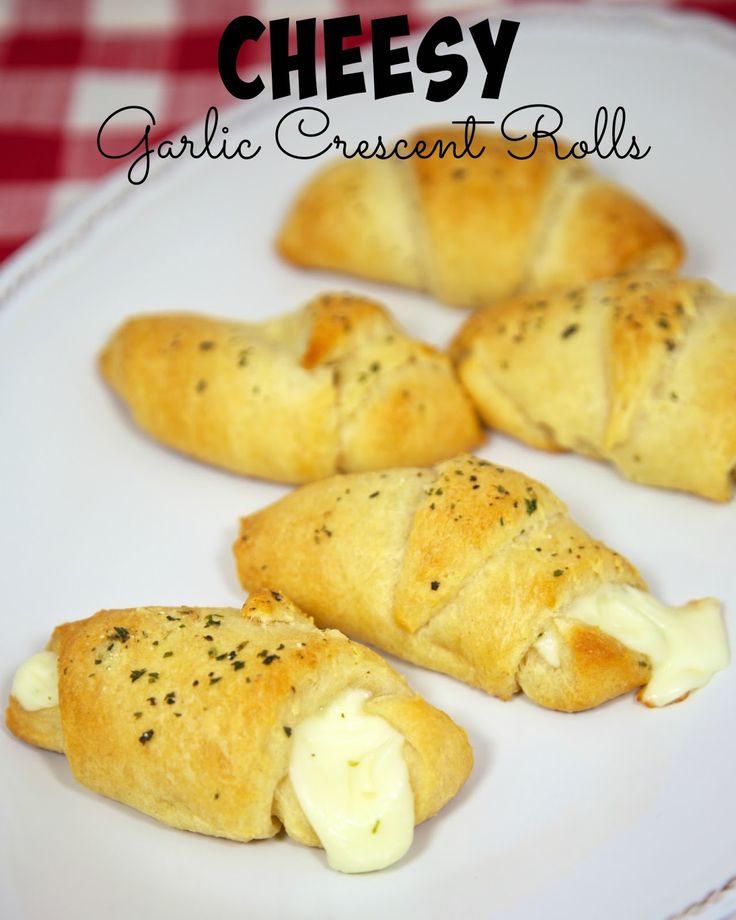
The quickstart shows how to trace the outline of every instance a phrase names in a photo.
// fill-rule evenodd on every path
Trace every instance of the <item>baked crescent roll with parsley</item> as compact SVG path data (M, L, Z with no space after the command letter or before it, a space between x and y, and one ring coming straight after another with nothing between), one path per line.
M677 269L683 258L683 246L675 233L653 211L622 188L594 173L583 160L557 159L552 142L542 143L528 160L516 159L507 152L514 146L497 133L477 131L472 150L486 149L479 157L440 155L435 145L453 143L458 151L464 150L464 129L427 129L413 134L409 146L425 141L427 158L341 160L320 171L301 192L278 235L277 248L282 256L297 265L325 268L422 290L451 305L477 308L511 295L553 285L578 284L639 268Z
M16 673L6 717L10 731L29 743L65 753L75 778L88 788L134 807L174 827L241 841L274 836L283 825L290 837L306 845L324 846L331 867L348 872L372 871L397 861L411 845L414 825L432 816L456 794L470 773L473 757L465 733L443 713L424 702L380 656L335 631L321 631L280 593L265 591L252 596L242 610L214 608L144 608L106 611L56 628L46 651L32 657Z
M543 706L567 712L586 709L639 687L641 701L656 707L681 699L727 665L729 653L720 607L716 599L699 600L674 610L650 597L637 570L624 558L590 536L572 521L564 504L544 486L522 474L465 454L428 469L403 469L339 476L299 488L279 501L244 519L234 549L240 579L245 589L257 589L265 579L289 592L323 626L332 626L402 658L451 675L506 700L520 690Z
M483 436L472 404L456 379L447 355L406 335L379 304L347 293L321 295L299 311L259 323L237 322L190 314L167 314L133 317L114 334L99 359L102 375L128 407L139 426L159 441L194 457L238 473L287 482L303 482L346 471L434 461L477 444Z
M730 499L736 460L736 297L724 294L709 283L656 272L629 274L579 288L558 290L538 296L516 298L470 317L450 349L461 378L488 425L506 432L536 447L551 450L570 450L613 463L624 476L637 482L692 492L721 502Z

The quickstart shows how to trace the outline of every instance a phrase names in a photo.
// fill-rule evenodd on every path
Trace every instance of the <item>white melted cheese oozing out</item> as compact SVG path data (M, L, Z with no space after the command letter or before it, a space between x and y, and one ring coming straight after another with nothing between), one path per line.
M706 685L713 675L728 666L730 659L728 641L719 601L713 598L692 601L680 607L668 607L647 593L628 585L604 585L595 592L576 599L564 612L565 617L597 627L629 648L648 656L652 666L651 678L639 698L650 706L665 706ZM535 648L552 667L560 667L559 651L554 636L546 631L535 644Z
M402 753L405 738L382 717L365 713L362 706L370 694L364 690L346 690L330 704L298 725L293 731L289 773L294 790L304 812L326 852L328 863L334 869L347 873L368 872L384 868L400 859L411 846L414 829L414 802L407 766Z
M555 668L559 668L561 663L560 658L558 641L556 635L551 631L545 631L538 639L534 645L534 647L549 665Z
M55 652L43 651L32 656L19 667L14 676L11 692L23 709L30 711L37 711L58 705L58 657Z

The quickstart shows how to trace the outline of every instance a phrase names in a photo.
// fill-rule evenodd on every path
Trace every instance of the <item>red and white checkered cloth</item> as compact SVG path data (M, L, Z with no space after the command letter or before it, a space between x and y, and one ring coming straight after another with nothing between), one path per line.
M155 113L157 124L150 137L153 144L185 125L202 119L209 106L221 106L232 100L222 84L217 67L217 50L224 27L236 16L250 14L260 19L322 17L361 13L365 19L407 12L414 29L431 22L444 13L494 5L485 0L279 0L31 0L0 0L0 262L54 219L103 174L116 167L116 161L103 158L96 149L96 134L103 120L117 108L137 104ZM736 21L736 0L659 0L659 5L694 8L714 12ZM134 145L141 132L116 120L115 136L105 135L122 151ZM238 61L242 70L262 62L268 54L267 43L249 43ZM595 0L568 0L583 3Z

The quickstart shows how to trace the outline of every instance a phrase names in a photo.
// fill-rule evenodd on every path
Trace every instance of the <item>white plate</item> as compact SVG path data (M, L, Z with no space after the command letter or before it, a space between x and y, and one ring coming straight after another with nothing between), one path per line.
M736 735L733 724L736 666L682 705L651 712L627 698L575 717L546 712L520 698L504 704L442 676L398 663L415 687L469 728L477 763L467 787L439 818L420 828L410 856L390 871L358 878L328 871L322 853L279 839L245 846L172 830L76 786L62 757L38 751L0 734L0 794L3 834L0 868L0 915L15 918L333 918L357 920L384 916L538 918L666 918L720 888L736 871ZM62 224L27 247L0 275L0 480L2 484L0 689L7 695L15 665L43 645L55 623L106 607L146 604L241 604L229 549L238 517L284 494L284 487L233 477L165 450L138 432L96 377L94 356L113 327L133 311L183 308L256 318L289 309L345 279L291 269L274 258L270 241L295 190L318 163L291 160L274 151L273 128L285 108L260 102L222 113L233 137L251 137L265 146L253 162L169 161L139 189L117 175ZM515 12L522 22L500 102L479 102L477 66L463 95L440 107L424 103L419 93L376 103L356 96L328 104L334 130L351 137L400 134L411 126L466 116L497 117L521 104L550 101L564 111L569 135L589 137L597 105L625 105L631 130L654 148L647 160L602 161L601 170L633 187L681 228L689 243L688 270L736 290L733 88L736 84L735 33L708 19L650 13L533 9ZM572 456L548 456L496 436L481 453L537 476L564 497L578 521L635 561L658 595L670 603L713 593L725 601L735 635L734 507L635 486L601 465ZM462 316L418 295L355 281L350 286L385 299L412 333L444 343ZM731 892L701 916L722 919L736 903Z

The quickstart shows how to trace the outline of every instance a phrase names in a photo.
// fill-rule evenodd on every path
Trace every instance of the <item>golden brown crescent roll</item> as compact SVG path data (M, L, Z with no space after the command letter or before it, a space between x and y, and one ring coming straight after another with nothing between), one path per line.
M6 716L9 728L19 737L39 746L63 750L78 781L92 790L132 806L172 826L241 841L274 836L282 825L291 837L310 846L321 844L301 805L310 801L294 783L294 755L304 727L316 723L336 700L343 711L336 718L353 732L341 741L340 757L349 753L363 731L382 733L377 765L370 749L360 750L346 769L360 788L362 759L384 782L395 782L385 769L386 745L398 739L399 772L408 775L410 828L435 814L460 788L471 770L472 754L463 730L417 695L380 656L335 631L321 631L283 595L266 591L252 595L242 611L216 608L145 608L103 611L90 618L57 627L48 647L58 658L58 705L29 711L23 707L26 691L18 672ZM336 782L325 744L308 735L309 754ZM375 799L399 792L373 789ZM371 844L385 828L370 829Z
M509 433L534 446L550 450L567 449L612 462L627 477L637 482L684 490L725 502L730 497L733 470L736 466L736 297L725 295L707 282L680 278L664 273L634 273L582 287L511 300L470 317L455 339L451 350L462 380L489 426Z
M289 592L322 625L331 625L402 658L449 674L506 700L520 690L544 706L569 711L585 709L648 683L643 700L656 706L675 700L701 684L688 682L687 672L709 674L725 666L728 654L718 602L705 600L673 612L646 594L639 574L628 561L588 535L572 521L563 503L541 484L517 472L465 455L426 469L404 469L340 476L306 486L241 521L241 533L233 548L242 585L254 590L267 580ZM703 660L691 653L699 642L703 645Z
M431 155L426 158L342 160L326 167L303 189L280 231L276 247L285 258L300 265L326 268L424 290L452 305L481 307L513 294L557 284L577 284L638 268L676 269L682 261L684 248L675 233L651 210L619 186L598 176L582 161L557 159L551 142L541 143L534 155L526 160L515 159L507 152L513 145L497 133L477 132L472 150L486 149L478 158ZM464 128L421 130L409 139L410 146L424 140L428 154L439 143L464 149Z
M100 357L102 375L129 407L137 423L153 437L192 456L240 473L289 482L308 482L337 472L434 461L479 443L482 436L473 406L457 381L446 355L406 335L379 304L345 293L321 295L296 312L260 323L236 322L189 314L163 314L131 318L115 333Z

